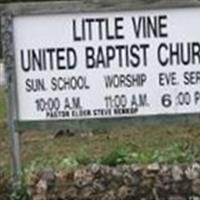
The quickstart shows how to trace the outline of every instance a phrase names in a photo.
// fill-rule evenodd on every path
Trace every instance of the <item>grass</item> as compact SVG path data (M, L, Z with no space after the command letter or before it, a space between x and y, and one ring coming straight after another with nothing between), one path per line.
M160 128L152 126L151 127L137 128L133 127L119 130L113 129L108 133L96 134L91 137L85 137L83 138L77 135L72 137L63 136L59 138L53 139L50 137L48 133L32 133L22 136L22 154L24 163L27 168L38 169L46 167L53 167L57 169L62 168L75 167L97 162L97 163L106 164L114 166L118 164L129 164L134 163L143 164L147 164L155 162L171 164L178 163L190 163L200 160L200 125L196 124L191 126L184 127L183 125L177 125L169 128L168 126Z
M5 93L3 89L1 87L0 92L0 170L8 169L9 165L8 166L9 160L9 152L8 137L8 133L6 123L5 125L6 119L6 104Z
M1 88L0 93L0 106L1 104L0 109L0 120L4 120L6 116L6 108L5 97L4 92Z
M24 169L30 172L48 167L52 167L56 169L66 169L73 168L92 163L97 163L106 164L114 166L118 164L129 164L136 163L144 165L155 162L171 164L178 163L189 163L197 161L200 161L200 124L196 123L192 124L175 123L171 124L164 124L161 126L156 125L128 127L115 128L106 131L100 130L96 131L97 133L92 136L87 136L83 137L79 135L69 137L65 135L52 139L52 138L49 132L30 132L22 134L20 138L21 146L21 153ZM4 93L1 91L0 98L0 122L2 122L0 128L0 169L10 172L10 160L8 132L4 124L6 114Z

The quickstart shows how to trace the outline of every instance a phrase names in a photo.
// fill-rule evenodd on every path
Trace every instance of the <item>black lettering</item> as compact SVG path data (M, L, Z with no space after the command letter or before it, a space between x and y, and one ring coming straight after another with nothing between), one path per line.
M198 63L199 65L200 61L200 43L194 42L192 46L192 63L194 64Z
M149 37L151 36L151 32L154 37L158 37L157 32L158 27L157 26L157 18L155 15L153 18L153 21L151 17L148 17L146 18L147 22L143 24L146 24L146 28L145 29L147 33L146 35Z
M140 64L140 58L138 54L139 48L137 45L132 45L130 50L131 56L134 58L130 60L131 65L134 67L138 67Z
M74 69L76 67L77 63L77 58L76 51L72 48L68 48L67 53L67 63L68 69Z
M55 49L53 48L49 48L45 51L47 52L49 57L49 61L50 69L53 70L54 68L53 55L55 53Z
M125 46L124 45L118 45L116 46L116 49L118 51L118 63L119 63L119 67L122 67L123 66L123 56L122 56L122 52L125 49ZM128 61L128 63L130 62ZM128 53L127 53L128 54ZM128 56L128 55L127 55Z
M184 84L187 85L193 85L200 84L200 71L189 71L191 72L186 71L186 73L185 71L183 75L184 79Z
M117 17L119 18L115 18L115 33L116 39L124 39L124 35L119 33L121 32L119 31L123 30L123 25L121 24L123 21L123 17Z
M80 41L81 39L81 37L79 36L77 36L77 31L76 20L72 20L72 24L73 36L73 40L76 41ZM83 28L83 22L82 24L82 28ZM84 30L82 30L82 31L83 31Z
M99 39L102 40L103 38L103 30L102 25L105 20L104 18L97 18L96 20L98 23Z
M57 68L60 70L64 70L66 67L66 66L64 63L62 66L62 62L65 58L63 54L65 53L65 49L63 48L58 48L56 52L57 57L56 55Z
M181 61L184 65L188 65L190 62L191 57L190 53L191 53L190 49L190 45L188 42L185 46L182 42L180 45L180 57Z
M158 48L157 54L159 63L163 66L166 66L168 64L169 60L166 56L164 56L166 57L162 56L166 54L163 52L166 52L168 49L168 47L165 43L161 43Z
M149 44L141 44L140 47L142 49L143 55L143 62L144 66L147 66L147 49L149 48Z
M36 71L37 67L38 68L40 72L42 69L42 61L41 50L39 50L38 49L37 54L35 50L31 50L32 60L32 64L33 66L32 67L33 71Z
M86 67L89 68L94 68L95 66L94 52L94 48L92 47L86 47L85 52L86 54L85 58L86 56Z
M92 40L93 39L92 34L93 36L92 31L92 22L94 22L94 19L90 18L92 19L85 19L86 23L87 21L88 29L88 36L89 38L87 39Z
M159 35L162 39L162 37L165 38L163 37L168 37L168 35L166 31L167 25L167 21L166 23L167 17L166 15L162 15L158 17L159 29Z
M136 17L132 17L132 20L133 28L136 38L139 38L140 37L141 27L142 19L140 16L137 22L135 18Z
M169 50L170 64L173 65L173 63L180 64L180 55L179 57L180 53L179 48L179 43L174 44L176 45L170 44L169 46Z
M106 65L104 55L102 48L103 47L99 47L98 49L97 58L97 62L96 63L98 67L100 64L104 67L109 67L107 66Z
M160 16L140 16L136 18L137 17L132 17L132 20L133 30L136 38L145 37L143 38L147 38L156 37L154 38L162 37L166 37L169 35L166 33L167 23L166 21L167 17L166 15L162 15Z
M107 67L110 67L110 61L112 61L115 57L115 50L112 46L108 46L106 49L107 64Z
M106 37L108 40L113 40L115 37L114 36L110 34L109 30L110 28L109 27L109 23L107 18L105 21Z
M28 79L30 78L26 79L25 83L26 87L26 91L29 92L37 92L46 91L45 84L45 80L43 79Z
M27 51L27 58L28 56L27 61L27 65L25 65L25 61L24 52L23 50L20 50L20 54L21 66L23 71L26 72L30 71L31 67L31 62L30 64L31 60L30 55L30 50Z

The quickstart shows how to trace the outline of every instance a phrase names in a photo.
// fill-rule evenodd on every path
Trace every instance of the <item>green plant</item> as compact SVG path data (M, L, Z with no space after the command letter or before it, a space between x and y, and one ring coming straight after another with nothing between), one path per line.
M117 148L107 155L102 157L100 160L101 164L113 166L115 166L119 164L123 164L127 163L129 159L129 155L130 153L128 149L121 147L119 148Z
M6 119L6 95L4 90L6 89L4 87L0 87L0 106L1 104L0 109L0 121L3 122L1 121Z
M77 160L72 157L67 157L63 159L62 160L59 164L59 168L63 169L76 168L79 164Z
M91 155L89 153L85 152L87 151L83 148L82 147L75 157L75 159L78 163L80 165L86 165L91 163L94 161L91 159Z
M0 170L0 199L3 200L8 200L10 198L9 195L11 191L10 189L11 187L10 188L10 183L9 176L7 174L6 175L4 171Z
M132 163L141 163L145 164L157 162L158 163L170 164L177 163L190 163L194 161L195 159L199 154L199 149L192 147L194 146L189 146L189 148L185 148L185 147L186 146L181 143L172 143L172 144L164 148L156 149L154 148L152 149L147 152L134 152L130 154L129 158L129 162Z
M157 162L164 163L182 163L186 162L188 163L193 162L199 153L199 150L191 145L188 146L182 143L174 143L169 146L161 151L155 150L154 151L152 154L152 160Z
M181 143L172 143L172 144L164 148L164 147L159 149L155 148L149 149L149 151L130 151L127 147L121 148L117 148L113 151L107 155L101 157L100 162L102 164L113 166L115 166L119 164L127 164L138 163L142 164L157 163L165 164L182 163L190 163L194 161L200 154L200 150L197 148L192 147L194 146L190 146L186 148L184 147L186 146Z
M27 186L24 178L23 177L20 181L14 184L13 185L13 191L11 195L11 198L9 199L14 200L30 200L32 199L30 194L29 194Z

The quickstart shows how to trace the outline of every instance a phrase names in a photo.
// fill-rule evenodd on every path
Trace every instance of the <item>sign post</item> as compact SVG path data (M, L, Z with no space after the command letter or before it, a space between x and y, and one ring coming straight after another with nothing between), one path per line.
M2 18L2 36L3 40L4 56L4 61L6 68L6 81L7 79L6 91L8 92L7 99L8 110L7 114L8 120L8 128L10 136L11 159L12 165L12 170L14 182L14 184L18 183L20 181L21 173L21 164L20 153L19 136L18 131L17 133L15 125L16 117L16 94L15 89L16 81L14 73L15 75L15 68L13 46L12 47L13 41L13 35L12 37L13 29L12 31L13 26L12 21L13 23L12 16L10 15L4 14Z
M118 0L112 5L110 1L86 2L62 2L23 4L14 4L6 6L5 9L8 15L4 16L3 28L5 58L9 95L9 120L11 136L13 163L13 167L16 175L20 170L19 141L15 125L20 129L22 123L28 124L33 123L37 125L41 123L59 128L61 121L69 127L79 124L90 126L105 123L128 121L134 117L164 116L199 115L200 111L200 30L198 26L200 19L200 2L192 1L165 1L158 1L147 4L140 1L122 1Z

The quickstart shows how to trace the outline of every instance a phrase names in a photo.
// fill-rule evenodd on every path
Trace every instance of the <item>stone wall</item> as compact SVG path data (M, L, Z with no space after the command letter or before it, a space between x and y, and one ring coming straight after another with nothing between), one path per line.
M133 165L129 166L122 166L114 167L100 166L96 164L70 173L58 172L54 172L50 170L45 171L31 179L29 186L29 188L35 200L200 200L200 164L194 164L190 166L160 166L156 164L150 165L146 167L142 167Z

